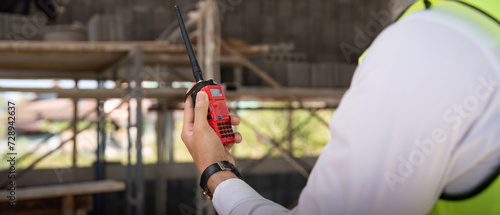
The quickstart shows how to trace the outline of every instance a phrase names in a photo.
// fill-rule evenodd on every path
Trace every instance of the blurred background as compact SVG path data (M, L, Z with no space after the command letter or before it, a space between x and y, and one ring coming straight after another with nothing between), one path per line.
M369 1L353 0L131 0L1 0L0 5L0 105L0 132L2 161L0 165L0 214L216 214L211 203L199 192L199 174L180 138L184 94L194 79L175 16L174 5L179 4L206 79L214 79L224 87L230 112L243 122L235 129L243 135L243 142L232 149L238 167L247 182L265 197L290 208L294 206L318 155L329 140L328 123L349 85L359 57L379 33L413 1L373 0ZM12 180L7 177L12 168L10 153L15 153L16 207L10 207L8 195ZM11 104L15 104L15 120L8 119L11 115ZM15 141L8 139L15 134Z

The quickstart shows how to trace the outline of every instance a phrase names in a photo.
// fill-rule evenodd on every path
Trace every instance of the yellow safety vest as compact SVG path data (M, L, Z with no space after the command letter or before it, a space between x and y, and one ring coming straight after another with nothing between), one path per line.
M460 14L474 21L478 25L482 26L486 30L496 37L500 42L500 0L430 0L426 1L422 0L418 0L404 11L396 20L399 20L416 11L422 10L426 9L426 2L430 2L430 8L448 11L452 11L453 13ZM361 63L366 55L367 51L365 51L358 60L359 63Z
M494 173L493 173L478 186L474 189L466 193L455 195L442 194L441 198L437 202L429 215L496 215L500 215L500 166ZM430 9L449 11L467 18L472 21L477 25L481 27L500 41L500 0L430 0L426 1L422 0L418 0L407 9L397 20L402 19L413 12L421 10ZM360 57L359 62L363 61L366 52Z

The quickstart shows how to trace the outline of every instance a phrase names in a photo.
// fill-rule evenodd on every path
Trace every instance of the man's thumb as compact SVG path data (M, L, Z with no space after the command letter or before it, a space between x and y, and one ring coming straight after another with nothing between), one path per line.
M208 95L203 91L199 91L196 96L195 115L195 124L198 123L203 122L207 123L208 105L209 107Z

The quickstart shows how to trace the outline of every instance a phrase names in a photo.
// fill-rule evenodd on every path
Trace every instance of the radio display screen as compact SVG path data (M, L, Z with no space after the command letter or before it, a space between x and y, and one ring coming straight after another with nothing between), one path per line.
M210 89L210 91L213 97L222 97L223 95L221 90L219 89Z

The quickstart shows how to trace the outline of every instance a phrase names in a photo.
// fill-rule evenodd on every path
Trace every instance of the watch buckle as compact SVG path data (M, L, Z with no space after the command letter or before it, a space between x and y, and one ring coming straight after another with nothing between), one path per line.
M210 192L208 191L204 191L202 188L202 192L204 195L206 197L210 200L212 200L212 196Z
M222 171L231 171L231 168L225 167L222 163L221 161L217 161L218 166L219 166Z

